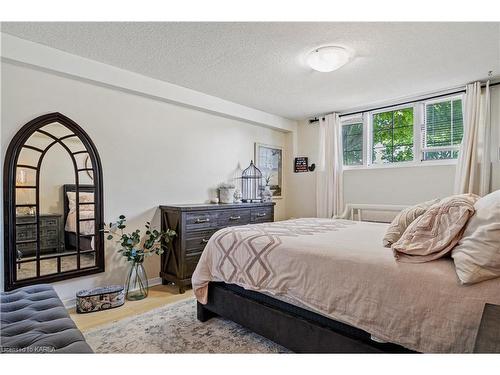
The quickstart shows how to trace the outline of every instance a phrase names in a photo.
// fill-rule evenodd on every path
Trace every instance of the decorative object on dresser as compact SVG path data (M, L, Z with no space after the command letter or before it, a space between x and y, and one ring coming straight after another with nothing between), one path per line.
M40 226L40 253L44 254L63 251L61 239L61 229L62 225L61 220L62 215L56 214L39 214ZM32 256L36 254L36 224L30 224L35 221L35 217L31 215L16 215L16 225L20 226L16 232L16 239L18 255L18 259L20 260L24 257Z
M242 202L250 203L255 202L261 202L260 192L260 188L261 184L262 176L260 169L255 166L252 159L249 166L242 173L241 180L242 198Z
M122 254L131 264L125 285L125 292L127 300L139 300L147 297L148 293L148 280L147 275L143 266L144 259L155 254L160 255L163 253L163 246L167 245L176 234L172 229L166 228L160 231L151 228L150 222L146 222L145 226L146 230L144 238L141 235L141 231L138 229L130 233L123 233L126 226L126 216L120 215L116 223L110 223L109 228L104 232L108 233L107 240L113 240L116 236L116 241L120 248L118 252Z
M255 143L255 163L264 177L269 176L270 180L269 183L270 189L273 193L273 198L283 198L283 148L279 146L274 146L257 143ZM264 190L264 186L260 185L260 191Z
M86 313L100 311L123 306L125 298L124 287L121 285L113 285L109 286L99 287L88 290L82 290L76 293L76 313Z
M240 189L236 188L234 194L233 193L234 203L241 203L242 201L242 194Z
M160 206L162 231L170 228L176 231L177 235L167 246L167 250L162 254L160 275L164 283L173 282L178 286L180 294L185 292L185 287L191 284L191 276L194 271L205 246L212 235L218 230L230 226L269 222L274 221L274 202L266 203L248 203L212 205L208 204L192 205L170 205Z
M233 203L234 198L235 186L234 184L230 183L223 183L218 186L219 193L219 202L223 204L228 204Z

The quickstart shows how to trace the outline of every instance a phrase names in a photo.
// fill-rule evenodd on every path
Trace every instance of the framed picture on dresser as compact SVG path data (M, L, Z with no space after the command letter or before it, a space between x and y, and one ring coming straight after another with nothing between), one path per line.
M268 145L255 142L255 165L259 168L262 173L263 179L261 189L263 190L266 185L269 185L273 195L273 199L278 199L283 198L283 148L279 146Z

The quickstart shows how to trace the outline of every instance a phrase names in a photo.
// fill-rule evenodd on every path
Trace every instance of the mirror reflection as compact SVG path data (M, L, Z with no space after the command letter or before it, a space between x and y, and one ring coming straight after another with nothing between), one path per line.
M96 228L94 220L96 216L96 208L94 196L95 188L93 180L94 169L87 150L81 140L66 127L59 123L51 123L40 128L32 134L20 151L16 168L15 190L16 208L16 279L21 280L96 266L95 244Z

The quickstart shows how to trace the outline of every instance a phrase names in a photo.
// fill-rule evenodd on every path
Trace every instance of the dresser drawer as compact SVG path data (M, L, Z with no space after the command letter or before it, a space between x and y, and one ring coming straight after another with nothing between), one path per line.
M59 222L58 218L54 217L52 218L41 218L40 223L40 227L57 227Z
M217 223L218 213L212 212L204 212L194 212L186 213L185 219L186 227L187 231L204 229L213 228L217 227Z
M195 270L201 256L202 252L196 252L198 253L193 253L186 256L183 263L183 274L184 278L191 277Z
M53 238L58 239L59 233L59 231L57 227L45 227L40 229L40 237L43 238Z
M42 238L41 241L40 245L41 249L56 249L56 251L59 247L59 242L57 238L58 237L44 237L46 238Z
M16 241L20 241L35 240L36 238L36 225L28 225L24 226L17 226L16 229Z
M251 209L251 222L255 223L262 222L268 222L273 221L273 207L258 207L260 208L255 208Z
M195 253L202 252L207 243L210 238L215 232L215 230L205 230L201 231L194 231L186 233L185 247L185 251L186 255Z
M36 221L36 216L32 215L24 215L20 216L16 216L16 222L17 224L32 223Z
M16 245L16 249L21 252L21 256L24 257L35 255L36 251L36 243L26 243L22 244L18 244Z
M248 224L250 222L251 214L250 209L245 209L237 210L231 209L233 210L222 211L219 213L218 222L219 227L226 227L231 226Z
M36 240L36 225L28 225L30 226L17 227L16 234L16 241ZM59 230L58 226L50 226L46 227L40 227L40 239L47 238L54 238L58 239L59 235Z

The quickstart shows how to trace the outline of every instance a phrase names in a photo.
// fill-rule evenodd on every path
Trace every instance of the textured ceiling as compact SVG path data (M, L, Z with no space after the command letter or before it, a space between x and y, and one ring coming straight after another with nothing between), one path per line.
M85 23L1 23L3 32L50 46L68 52L182 86L291 119L300 119L334 110L341 111L388 100L447 88L473 80L485 78L490 70L500 76L500 23ZM343 46L354 53L354 60L337 71L329 73L317 73L304 65L304 55L316 47L330 44Z

